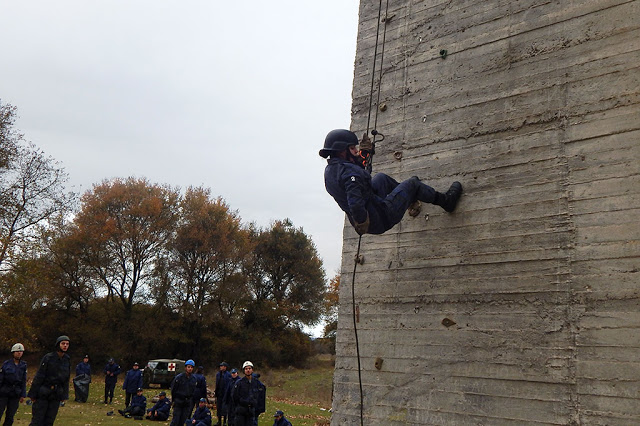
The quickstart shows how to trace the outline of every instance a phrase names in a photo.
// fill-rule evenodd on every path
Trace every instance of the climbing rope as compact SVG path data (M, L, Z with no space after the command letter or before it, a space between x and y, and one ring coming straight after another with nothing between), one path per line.
M362 235L359 236L357 251L354 263L351 286L352 298L352 312L356 351L358 372L358 376L360 399L360 425L364 426L364 405L362 377L361 361L357 328L356 306L355 297L355 279L357 267L360 260L360 254ZM371 83L369 99L369 104L366 133L369 134L373 101L373 97L375 78L376 62L379 42L380 28L382 17L382 0L379 1L378 19L376 33L376 40L374 52ZM383 34L382 46L378 84L378 91L376 105L379 105L383 70L384 49L386 41L386 25L388 22L388 0L386 0L385 19L385 24ZM373 143L375 146L376 137L379 133L375 130L377 125L378 107L376 107L374 122L374 130L370 133L374 134ZM368 156L366 167L370 169L372 155Z
M363 425L363 390L361 372L361 362L358 337L357 330L356 307L355 296L355 276L360 254L360 250L362 238L362 235L359 236L358 244L357 253L355 258L352 279L351 292L352 290L352 311L356 350L358 371L359 388L360 396L360 422L361 426Z

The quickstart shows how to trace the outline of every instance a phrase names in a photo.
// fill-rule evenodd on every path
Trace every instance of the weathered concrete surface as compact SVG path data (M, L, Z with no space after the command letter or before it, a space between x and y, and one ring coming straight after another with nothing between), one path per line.
M366 425L405 425L640 424L640 1L608 0L574 1L528 0L390 0L380 98L388 107L377 114L377 128L387 136L374 160L374 169L404 179L416 174L441 191L454 180L461 180L466 191L455 215L426 204L418 218L409 217L383 236L364 236L361 244L366 264L357 267L356 290ZM351 312L351 279L357 236L348 225L344 234L341 299L332 426L360 424L358 380ZM366 128L379 1L362 0L353 94L353 130L362 133ZM373 366L377 357L384 360L380 371ZM443 48L449 52L444 60L439 53Z

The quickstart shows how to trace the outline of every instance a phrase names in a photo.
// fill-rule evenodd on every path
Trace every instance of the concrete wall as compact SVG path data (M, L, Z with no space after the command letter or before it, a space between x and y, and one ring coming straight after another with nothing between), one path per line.
M466 190L457 211L451 215L432 205L424 205L418 218L408 217L384 236L364 236L361 242L365 263L357 268L355 286L365 402L365 425L405 425L640 424L640 1L608 0L422 0L390 0L380 97L388 109L378 112L376 128L387 136L378 146L373 169L403 179L416 175L443 192L454 179L462 182ZM359 392L351 307L351 280L358 235L345 226L332 426L359 424ZM366 128L379 2L362 0L353 94L353 130L362 133ZM380 371L374 366L376 358L383 360Z

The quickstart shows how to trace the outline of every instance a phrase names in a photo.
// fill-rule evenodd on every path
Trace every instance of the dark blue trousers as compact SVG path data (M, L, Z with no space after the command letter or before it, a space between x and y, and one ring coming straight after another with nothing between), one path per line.
M19 405L20 397L11 398L7 397L0 397L0 420L2 417L2 413L6 411L5 420L3 424L5 426L9 426L13 424L14 416L18 409Z
M385 206L384 211L386 217L383 217L383 224L371 224L371 228L379 228L377 230L382 232L370 232L373 233L382 233L391 228L401 221L408 207L417 200L427 203L434 203L436 196L436 191L431 187L421 182L418 177L413 177L399 183L391 177L383 173L377 173L372 179L371 183L373 192L382 200Z
M189 412L190 406L189 402L182 404L174 404L173 411L173 418L170 426L180 426L184 425L190 414Z
M38 398L32 405L32 420L29 426L51 426L54 424L60 405L60 400L56 399L51 400L44 398Z

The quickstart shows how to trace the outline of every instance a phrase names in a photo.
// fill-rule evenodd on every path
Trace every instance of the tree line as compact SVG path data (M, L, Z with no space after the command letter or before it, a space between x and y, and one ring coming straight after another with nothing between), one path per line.
M240 217L221 197L213 197L209 188L191 187L184 190L134 177L105 180L80 196L65 190L67 176L63 168L34 145L26 143L23 135L14 129L16 108L0 101L0 325L0 345L7 348L18 340L32 352L50 350L52 336L66 334L72 337L73 353L90 353L94 359L114 357L124 362L159 357L195 358L201 363L250 359L265 366L302 365L313 349L302 327L315 325L336 306L326 300L327 284L319 255L310 237L288 219L278 220L263 228L243 223Z

